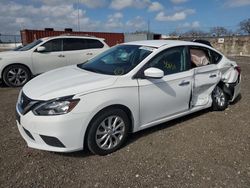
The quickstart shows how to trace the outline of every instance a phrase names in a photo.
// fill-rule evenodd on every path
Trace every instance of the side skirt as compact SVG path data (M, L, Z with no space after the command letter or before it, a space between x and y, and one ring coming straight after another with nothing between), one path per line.
M180 117L185 116L192 113L205 109L211 107L212 103L212 102L211 98L207 105L203 106L201 106L193 107L193 108L183 112L167 117L163 118L164 119L157 120L153 122L151 122L147 124L143 125L139 127L138 131L154 126L162 123L167 122L171 120L176 119Z

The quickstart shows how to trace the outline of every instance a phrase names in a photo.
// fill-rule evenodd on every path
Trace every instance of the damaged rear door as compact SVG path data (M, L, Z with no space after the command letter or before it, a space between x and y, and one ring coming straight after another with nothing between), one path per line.
M209 50L203 47L197 47L193 46L188 49L190 50L191 66L193 68L194 74L192 96L191 103L191 107L202 106L204 106L208 104L211 100L211 95L214 89L221 79L221 73L216 64L212 64L212 58L211 58Z

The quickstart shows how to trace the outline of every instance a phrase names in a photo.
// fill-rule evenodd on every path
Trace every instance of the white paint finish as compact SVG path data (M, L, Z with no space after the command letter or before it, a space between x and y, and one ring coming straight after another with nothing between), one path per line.
M211 94L214 89L221 79L221 74L216 65L210 64L212 65L203 66L192 69L194 70L194 81L193 85L192 104L194 106L199 106L206 105L211 97Z
M87 60L99 54L109 48L107 44L101 39L93 37L77 36L58 36L56 37L50 37L39 39L43 41L43 42L26 51L16 51L0 52L0 78L1 80L2 72L5 67L9 65L18 63L19 64L26 65L30 70L33 75L36 75L57 68L68 65L72 65L82 63ZM36 52L36 49L44 44L49 41L55 39L66 39L68 38L91 39L99 40L100 42L104 44L103 48L88 50L90 49L64 52L65 51L59 52Z
M151 67L152 68L149 68L144 71L144 75L149 78L162 78L164 76L164 72L161 70L160 69Z
M51 70L62 67L67 65L67 62L65 57L64 52L41 52L43 53L37 52L33 52L32 54L33 70L33 74L35 75L43 73L48 71Z
M109 87L114 84L117 78L116 76L111 76L102 74L98 74L86 71L79 68L75 65L71 66L65 67L53 70L36 77L31 81L27 83L23 89L24 93L31 98L34 99L46 100L65 96L79 93L84 94L90 92L101 90Z
M164 118L168 116L188 110L191 91L191 87L192 81L193 76L192 71L188 71L180 73L166 76L161 79L138 79L139 86L140 106L140 110L141 126L160 119ZM190 84L186 84L188 85L182 84L186 82Z
M21 117L21 124L30 131L32 135L36 138L35 142L29 139L19 124L18 125L21 134L27 142L29 147L46 150L62 152L68 152L82 149L87 127L92 118L101 110L112 105L121 105L126 107L131 111L131 115L133 126L133 132L141 130L206 108L210 107L212 103L211 94L213 89L219 81L224 77L227 82L233 80L235 76L230 67L237 64L224 57L218 65L211 65L200 67L183 72L165 76L160 79L134 79L133 76L152 58L158 53L170 47L181 44L191 44L187 42L164 42L154 43L151 45L162 46L157 49L129 73L121 76L112 76L85 71L75 66L69 66L54 70L37 77L24 86L23 91L29 98L40 100L48 100L64 96L73 95L81 101L77 105L69 114L58 116L36 116L31 112ZM59 148L48 146L39 138L38 134L43 134L49 136L55 136L59 138L61 142L65 144L67 148ZM240 93L240 83L235 88L235 97ZM191 91L193 97L192 102L194 106L189 107L189 103L191 98ZM149 46L149 41L140 42Z

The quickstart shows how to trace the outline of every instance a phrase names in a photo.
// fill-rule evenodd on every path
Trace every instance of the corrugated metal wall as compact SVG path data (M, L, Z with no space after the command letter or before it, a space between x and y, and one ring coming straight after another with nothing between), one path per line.
M109 46L113 46L117 44L125 42L124 41L124 34L122 33L115 33L97 32L75 32L61 31L37 30L26 30L26 29L20 31L23 45L25 45L32 42L37 39L41 38L48 37L56 36L66 34L82 36L87 36L85 35L94 36L100 38L104 38L106 42Z

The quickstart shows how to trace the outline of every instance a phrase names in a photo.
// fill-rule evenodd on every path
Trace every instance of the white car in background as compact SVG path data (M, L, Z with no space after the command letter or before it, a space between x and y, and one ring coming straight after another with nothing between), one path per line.
M209 46L193 42L159 40L157 41L143 41L127 43L115 46L84 64L65 67L48 72L37 77L26 84L20 92L16 107L18 129L30 148L60 152L68 152L82 150L86 145L94 154L105 155L115 151L124 144L129 132L136 132L155 125L210 107L215 110L222 110L226 109L230 101L234 101L240 91L240 69L235 62L228 59L218 51Z
M84 62L109 48L103 39L93 37L77 36L58 36L56 37L42 38L31 43L21 48L14 51L0 52L0 80L3 80L5 84L11 87L18 87L22 86L30 80L34 76L56 68L59 68L64 66L76 64Z

